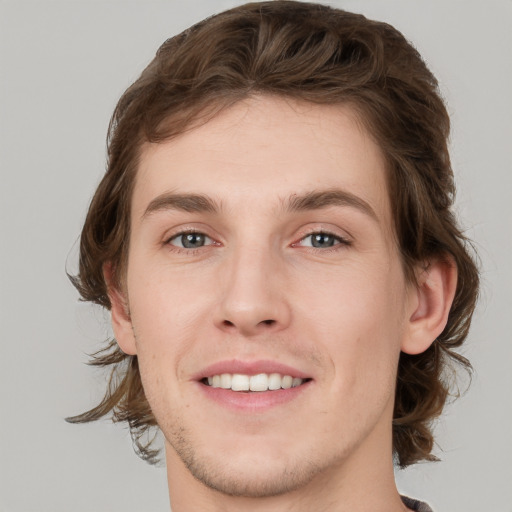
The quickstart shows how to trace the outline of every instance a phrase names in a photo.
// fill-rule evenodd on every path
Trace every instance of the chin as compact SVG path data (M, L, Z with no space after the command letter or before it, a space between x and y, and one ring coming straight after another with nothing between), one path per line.
M259 498L283 495L306 486L326 468L318 466L312 458L312 454L304 454L300 455L295 452L295 457L291 458L279 450L263 450L255 443L246 450L241 450L233 447L212 453L211 448L206 454L202 446L192 443L187 443L182 435L180 439L175 439L167 444L168 464L175 464L178 460L173 460L177 456L186 467L193 477L207 487L225 495L252 498ZM247 444L252 443L248 439Z
M319 473L319 469L311 464L303 464L299 465L291 463L285 464L279 461L267 461L263 463L248 460L243 467L222 461L220 465L218 461L198 460L184 461L192 475L208 488L226 495L251 498L260 498L276 496L292 492L297 489L305 487Z

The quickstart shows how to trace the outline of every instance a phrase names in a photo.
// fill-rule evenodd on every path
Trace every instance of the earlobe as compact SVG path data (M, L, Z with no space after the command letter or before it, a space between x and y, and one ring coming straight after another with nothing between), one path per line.
M410 316L408 322L407 333L402 343L401 350L406 353L413 355L424 352L444 330L456 291L457 281L457 269L455 263L449 256L428 262L428 266L419 272L417 285L411 292L412 296Z
M111 305L111 322L115 338L119 346L123 352L129 355L136 355L136 347L129 308L126 293L121 290L114 280L112 264L108 262L103 265L103 271L105 282L107 283L108 295Z

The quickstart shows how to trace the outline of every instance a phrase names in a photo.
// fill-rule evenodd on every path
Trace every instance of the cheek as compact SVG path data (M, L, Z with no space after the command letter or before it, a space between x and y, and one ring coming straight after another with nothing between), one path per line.
M368 383L381 380L393 381L400 349L400 343L403 335L404 297L405 288L400 270L392 267L381 268L377 266L374 271L356 271L354 267L346 271L316 279L313 285L302 285L303 303L299 316L303 318L303 327L330 358L333 371L336 375L337 385L354 387L361 383Z
M138 270L136 260L132 267L132 278L128 284L130 293L129 298L133 324L137 330L136 334L152 333L151 339L168 339L173 332L177 331L185 335L196 327L198 314L210 296L206 273L190 272L185 268L177 272L164 264L155 265L151 268L144 267L144 271Z
M162 382L155 382L159 379L166 382L164 388L183 380L183 362L193 354L202 353L201 343L211 338L211 333L205 332L212 327L211 312L217 296L212 291L218 288L211 281L217 274L190 267L181 268L177 271L160 260L155 265L139 264L139 260L143 263L148 260L133 257L128 275L129 296L130 308L141 374L145 388L149 392L157 386L162 387Z

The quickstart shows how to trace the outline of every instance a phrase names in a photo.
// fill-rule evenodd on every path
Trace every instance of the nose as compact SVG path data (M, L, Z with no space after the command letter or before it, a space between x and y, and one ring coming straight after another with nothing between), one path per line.
M284 329L289 325L291 318L291 311L286 298L286 281L285 270L281 261L267 249L263 248L256 250L247 248L234 251L225 263L219 276L221 292L215 319L215 323L218 328L224 331L249 337L267 333L275 333Z

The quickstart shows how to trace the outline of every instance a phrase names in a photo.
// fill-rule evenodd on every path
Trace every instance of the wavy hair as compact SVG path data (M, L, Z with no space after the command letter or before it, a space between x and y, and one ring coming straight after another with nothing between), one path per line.
M108 169L92 200L81 234L79 272L70 278L83 299L111 309L102 267L108 262L114 270L114 282L121 286L126 267L130 229L130 202L142 143L164 141L208 120L223 109L254 94L273 95L320 104L351 104L385 155L396 236L406 277L414 282L414 269L420 264L448 255L457 266L458 278L456 293L445 330L423 354L400 354L393 422L393 446L396 463L403 467L421 460L434 460L432 421L439 416L451 391L450 371L460 367L470 371L470 362L454 350L466 339L477 298L479 279L470 244L458 226L452 212L455 191L447 144L451 124L436 80L414 47L392 26L355 14L317 4L277 0L243 5L211 17L163 43L150 64L120 98L112 117L108 134ZM156 422L142 388L137 357L123 354L114 340L109 340L103 350L92 356L92 365L111 368L111 377L103 400L94 408L67 421L88 422L112 413L113 420L128 422L137 454L149 462L156 462L158 451L142 437Z

